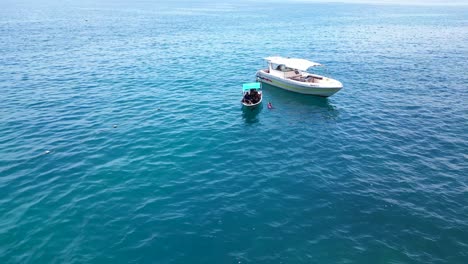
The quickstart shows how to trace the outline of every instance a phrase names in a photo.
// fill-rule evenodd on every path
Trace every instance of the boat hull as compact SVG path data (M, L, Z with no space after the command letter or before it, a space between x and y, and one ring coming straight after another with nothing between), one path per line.
M262 70L259 70L256 75L257 75L257 80L264 83L286 90L297 93L318 96L324 97L328 97L334 94L342 89L342 85L338 82L341 85L336 85L335 87L331 86L322 86L318 84L303 83L296 81L291 80L282 78L269 74Z

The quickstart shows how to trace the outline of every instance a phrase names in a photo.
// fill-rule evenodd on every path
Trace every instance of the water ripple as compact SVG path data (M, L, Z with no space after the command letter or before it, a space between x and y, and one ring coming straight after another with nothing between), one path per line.
M0 4L0 15L0 263L246 263L467 263L468 208L467 203L468 184L467 91L466 13L464 9L296 3L287 5L191 3L189 7L174 3L85 3L28 3ZM329 99L300 96L264 85L265 102L273 102L274 109L243 110L240 105L240 83L254 81L255 70L266 66L261 58L274 54L304 57L328 64L329 74L344 82L345 89Z

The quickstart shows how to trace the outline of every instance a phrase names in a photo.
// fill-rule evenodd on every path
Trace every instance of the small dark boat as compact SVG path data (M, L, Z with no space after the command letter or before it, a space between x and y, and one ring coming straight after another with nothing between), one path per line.
M247 83L243 84L243 97L241 101L242 104L247 107L254 107L258 105L262 102L262 96L261 83L257 82L253 83Z

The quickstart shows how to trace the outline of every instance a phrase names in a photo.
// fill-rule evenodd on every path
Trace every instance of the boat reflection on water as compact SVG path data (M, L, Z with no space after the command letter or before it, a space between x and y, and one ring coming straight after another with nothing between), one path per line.
M254 124L259 122L259 118L258 116L261 111L262 111L263 107L262 105L258 105L258 106L251 108L246 107L242 107L242 116L246 124Z
M273 105L273 108L278 108L291 110L295 111L298 115L310 115L315 116L320 115L323 119L332 120L338 118L339 114L338 110L335 106L331 104L328 98L309 95L300 94L287 91L278 88L264 83L263 85L263 89L265 93L265 101L271 101Z

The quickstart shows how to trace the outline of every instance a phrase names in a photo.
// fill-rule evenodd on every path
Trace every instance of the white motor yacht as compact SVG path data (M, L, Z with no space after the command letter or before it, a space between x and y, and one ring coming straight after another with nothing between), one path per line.
M342 83L337 80L323 76L307 72L308 69L312 67L322 66L321 64L303 59L279 57L276 56L264 58L268 63L268 68L259 70L256 75L258 81L280 88L297 93L328 97L334 94L344 87Z

